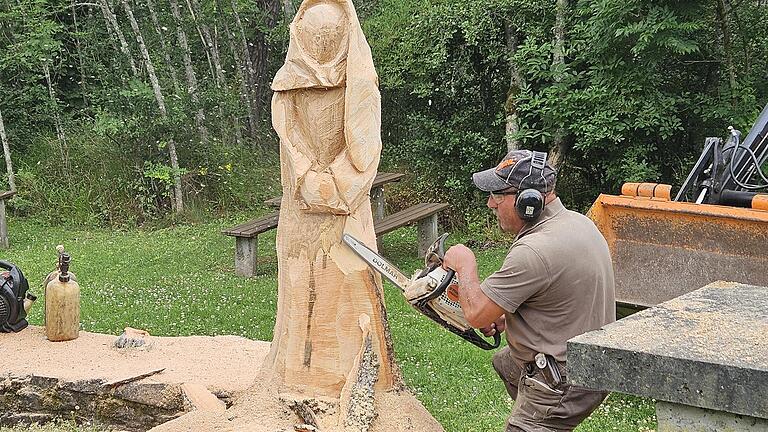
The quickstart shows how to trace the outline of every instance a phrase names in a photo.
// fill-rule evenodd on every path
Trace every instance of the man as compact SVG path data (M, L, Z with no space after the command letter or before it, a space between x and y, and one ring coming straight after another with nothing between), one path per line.
M507 422L507 432L571 431L598 406L608 394L570 385L566 381L566 340L615 321L614 278L610 255L606 242L591 220L581 214L566 209L554 192L557 173L546 161L546 154L524 150L509 152L496 167L473 174L473 183L481 190L489 193L487 206L496 214L501 231L517 234L501 268L480 283L474 254L464 245L453 246L446 252L444 266L455 269L460 282L459 299L468 322L488 336L506 330L508 346L494 354L493 365L516 403Z

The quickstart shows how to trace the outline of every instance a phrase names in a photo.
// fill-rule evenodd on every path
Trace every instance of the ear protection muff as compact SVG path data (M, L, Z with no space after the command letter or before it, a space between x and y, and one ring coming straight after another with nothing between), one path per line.
M531 183L529 179L539 177L544 181L545 187L545 192L548 187L546 179L543 175L548 153L532 151L531 165L529 172L521 181L518 187L519 191L515 204L515 207L518 214L524 221L529 222L536 220L542 214L545 204L545 198L542 192L534 188L530 187Z

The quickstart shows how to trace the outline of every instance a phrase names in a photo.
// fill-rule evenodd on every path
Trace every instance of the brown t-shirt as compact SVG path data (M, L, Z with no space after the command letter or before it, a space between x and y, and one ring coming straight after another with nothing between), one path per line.
M481 288L488 297L506 311L507 339L514 357L521 362L532 361L537 352L550 354L560 361L566 360L566 341L575 336L615 321L615 293L613 268L607 243L592 221L583 215L566 209L558 197L546 206L540 218L532 225L523 228L512 245L501 268L481 283Z

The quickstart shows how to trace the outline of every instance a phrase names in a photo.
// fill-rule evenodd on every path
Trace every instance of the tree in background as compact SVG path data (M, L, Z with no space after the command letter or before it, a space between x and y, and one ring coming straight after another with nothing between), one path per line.
M16 191L15 179L12 162L9 143L8 142L5 130L5 127L2 116L2 112L0 110L0 139L2 143L4 154L7 175L9 187L10 191Z
M558 161L563 178L561 194L579 208L585 208L599 192L616 191L622 182L636 180L680 183L698 154L705 136L722 135L729 123L745 131L768 99L768 84L758 77L766 71L766 8L754 2L700 1L695 2L620 0L538 2L503 0L479 3L466 0L451 0L438 3L392 0L382 2L366 23L381 76L385 115L385 157L389 160L402 159L424 175L422 191L445 190L459 207L468 207L472 201L470 173L494 163L511 145L549 151ZM755 63L763 66L758 73Z
M143 220L163 215L170 209L183 210L185 195L197 203L237 200L242 203L263 201L273 181L261 181L265 190L242 194L247 176L262 176L264 168L248 166L248 162L276 160L275 144L264 103L271 95L268 91L241 97L239 77L234 71L246 69L249 62L255 72L242 78L242 83L269 88L262 77L273 73L279 60L264 55L269 49L283 50L279 34L277 11L282 11L282 3L267 1L245 8L235 2L224 10L219 3L136 0L115 2L108 0L80 3L62 0L21 0L0 4L0 83L0 104L8 138L4 142L17 160L20 184L16 210L43 211L57 198L78 203L69 219L110 221L127 219ZM236 52L222 53L227 39L226 23L243 14L245 23L240 34L241 43ZM243 104L262 103L251 124L241 121L248 116ZM54 186L60 174L72 171L67 188ZM273 155L250 155L256 147ZM249 125L246 143L241 128ZM186 77L186 85L179 84L178 75Z

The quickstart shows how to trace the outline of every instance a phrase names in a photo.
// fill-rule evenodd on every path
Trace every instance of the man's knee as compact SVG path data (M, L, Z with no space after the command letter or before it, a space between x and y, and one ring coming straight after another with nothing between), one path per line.
M492 361L493 366L497 373L504 383L508 393L512 399L517 399L518 393L518 381L522 370L517 366L512 357L509 347L506 347L494 354Z
M493 366L497 373L503 380L507 381L510 375L517 369L512 358L510 349L508 346L496 352L493 356L492 361Z

